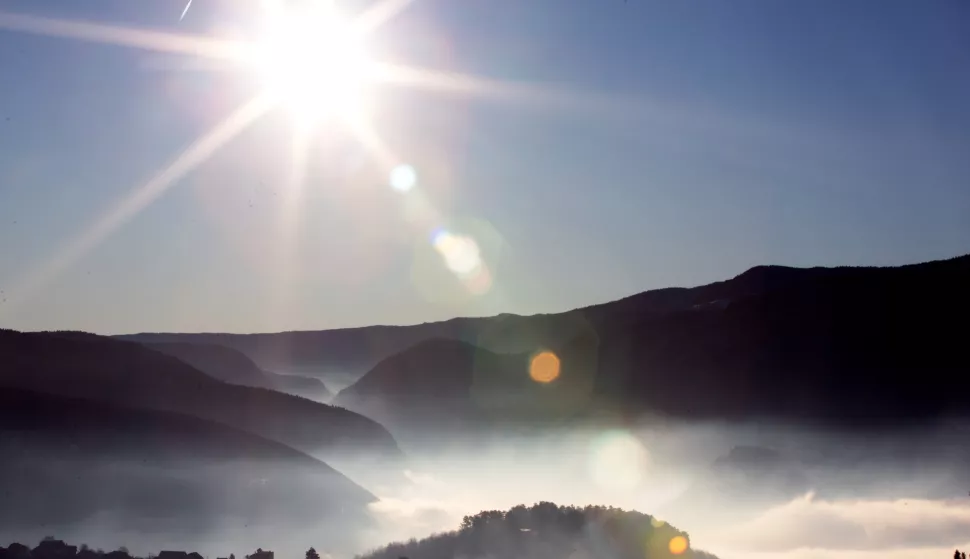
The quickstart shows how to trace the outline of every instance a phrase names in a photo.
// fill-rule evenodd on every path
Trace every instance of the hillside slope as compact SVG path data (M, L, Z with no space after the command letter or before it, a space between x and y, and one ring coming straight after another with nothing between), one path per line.
M29 529L37 526L68 527L98 519L99 528L204 532L211 526L229 521L248 523L281 522L304 525L353 517L356 523L366 519L366 505L377 498L325 464L281 444L211 422L168 412L139 410L9 388L0 388L0 492L4 502L17 505L0 507L0 523L8 533L18 527Z
M204 344L172 342L170 343L154 343L144 344L149 348L175 357L197 369L215 378L229 383L259 388L266 388L318 401L327 401L333 396L320 379L295 375L283 375L262 370L250 359L240 352L228 347L211 344Z
M576 313L584 313L592 326L572 343L553 348L561 358L563 375L544 389L570 382L574 416L606 411L623 415L657 413L692 419L775 419L850 427L970 413L970 354L964 351L962 320L970 311L964 292L970 281L970 257L889 269L797 269L770 267L753 269L730 281L688 290L665 290L555 317L567 326L529 329L551 339L568 329ZM523 383L529 379L529 360L524 357L502 356L452 341L465 357L460 359L440 341L436 356L423 343L385 359L335 400L353 408L364 394L369 402L364 412L381 407L377 400L400 402L401 385L412 393L432 394L460 380L488 379L490 391L523 396ZM507 336L526 329L521 324L504 329ZM400 418L410 412L394 406ZM538 317L548 323L554 316ZM586 401L577 399L586 390Z
M499 354L458 340L436 339L420 343L382 361L356 383L340 392L333 402L376 419L391 428L397 437L409 434L420 435L426 431L484 429L521 424L546 425L575 417L578 410L585 409L596 379L586 373L596 365L586 361L595 351L595 345L586 347L579 338L556 349L560 364L555 382L547 383L534 382L529 373L534 354Z
M548 501L528 507L520 505L505 511L492 510L465 517L458 530L404 543L394 543L361 556L356 559L399 559L403 557L434 559L505 557L519 557L531 559L591 558L606 557L618 559L717 559L713 555L690 548L689 535L653 517L638 512L604 507L560 507Z
M693 288L673 288L650 291L616 301L558 314L523 317L511 315L400 327L377 327L314 332L243 335L135 335L135 340L176 339L226 344L241 350L258 362L277 362L319 373L332 369L379 370L381 379L391 378L387 359L421 342L437 338L465 341L490 352L530 355L545 348L556 350L579 338L583 349L562 360L565 367L579 358L576 376L595 380L588 399L592 406L576 404L576 414L603 410L623 416L648 412L703 419L786 419L790 421L850 425L923 419L970 411L970 355L962 350L963 320L970 312L965 290L970 283L970 255L953 259L891 268L794 268L761 265L726 281ZM468 378L475 369L449 366L446 359L427 368L438 372L416 391L433 391L457 378ZM519 378L527 374L527 359L519 359ZM371 397L382 391L371 387L367 391ZM392 357L391 364L411 361Z
M128 407L177 412L212 421L278 441L308 453L329 457L340 455L357 454L378 458L398 459L400 452L391 435L376 422L347 410L268 390L228 384L206 375L175 358L146 348L138 344L82 333L24 333L0 330L0 386L19 388L57 395L81 398Z
M628 410L655 409L675 415L698 418L740 418L767 417L851 425L923 419L970 412L970 355L964 350L962 320L970 311L970 303L963 293L970 282L970 257L897 268L812 270L770 269L754 271L769 287L755 292L745 288L705 295L729 300L725 304L607 323L601 330L597 391ZM736 278L741 286L746 277Z

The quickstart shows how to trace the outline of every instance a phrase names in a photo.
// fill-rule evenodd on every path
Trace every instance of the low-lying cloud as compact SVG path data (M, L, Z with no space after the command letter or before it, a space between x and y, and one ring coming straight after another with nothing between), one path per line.
M752 557L751 552L777 557L781 554L790 559L817 557L845 559L930 557L941 556L938 551L966 547L970 537L970 501L906 499L888 500L820 500L810 493L782 505L770 508L752 520L730 528L716 538L724 549L745 551L744 556ZM725 552L724 557L734 557L733 553Z

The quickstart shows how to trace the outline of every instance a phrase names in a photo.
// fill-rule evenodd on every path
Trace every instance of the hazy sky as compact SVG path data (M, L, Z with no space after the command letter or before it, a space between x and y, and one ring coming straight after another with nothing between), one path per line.
M389 188L386 169L342 127L331 122L315 129L300 191L294 190L293 124L283 112L266 114L117 229L105 226L115 207L261 88L251 73L195 59L3 29L9 13L103 22L183 33L246 36L259 13L253 1L196 0L181 23L182 0L7 0L0 24L0 328L80 329L109 333L155 330L261 331L429 321L457 315L548 312L604 301L649 288L707 283L764 263L799 265L898 264L953 256L970 251L970 5L963 1L745 0L416 0L374 36L371 51L381 59L503 80L546 84L549 95L473 96L388 86L375 89L371 123L401 162L414 165L420 182L407 194ZM493 279L485 295L467 293L429 246L435 225L476 238Z

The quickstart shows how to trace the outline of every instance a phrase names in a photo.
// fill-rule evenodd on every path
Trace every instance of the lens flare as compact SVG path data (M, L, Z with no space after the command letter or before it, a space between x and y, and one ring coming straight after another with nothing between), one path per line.
M493 281L492 276L487 267L482 266L477 273L464 281L464 285L469 292L474 295L484 295L491 289Z
M531 378L535 381L544 384L549 383L557 379L560 373L560 359L552 351L542 351L534 356L531 360L529 373Z
M391 172L389 178L390 184L392 188L400 192L408 192L417 184L417 174L414 168L410 165L402 164L394 168Z
M432 235L432 245L444 260L446 267L455 274L469 292L476 295L482 295L490 290L492 283L492 277L481 255L481 249L475 240L469 236L454 234L439 227Z
M682 536L676 536L670 540L668 548L671 553L675 555L680 555L686 552L689 546L688 542L686 538Z
M650 461L648 452L637 438L625 431L615 431L603 435L596 440L592 446L589 464L590 474L596 484L606 489L625 490L636 488L642 480Z
M389 157L383 142L366 118L376 83L480 97L546 104L562 98L561 92L535 84L513 84L460 73L447 73L376 61L368 53L368 37L407 7L414 0L378 0L356 18L344 19L329 0L296 3L277 0L262 0L265 11L259 36L249 40L224 40L216 37L181 35L99 23L46 18L0 11L0 29L195 57L226 62L226 68L246 68L262 79L263 89L256 99L267 105L261 112L280 107L290 110L299 135L322 118L346 121L352 133L379 158L382 168L389 168L397 158ZM134 217L172 183L208 158L226 140L222 134L210 134L142 189L121 204L120 209L80 236L81 241L70 244L51 266L36 272L49 280L111 235L120 223ZM489 291L498 272L497 235L475 233L476 241L466 237L457 242L446 239L441 250L449 268L458 275L468 293L481 295ZM420 232L439 221L433 205L406 209L412 214L408 220L420 223ZM391 186L405 193L417 185L416 172L403 168L391 180ZM229 138L248 126L233 128L241 119L232 120ZM478 243L484 245L490 268L484 261ZM188 0L180 17L184 17L192 3ZM404 203L413 205L414 193Z
M455 235L441 229L433 237L432 243L434 247L443 257L447 266L451 271L460 276L472 276L482 265L479 247L471 237Z

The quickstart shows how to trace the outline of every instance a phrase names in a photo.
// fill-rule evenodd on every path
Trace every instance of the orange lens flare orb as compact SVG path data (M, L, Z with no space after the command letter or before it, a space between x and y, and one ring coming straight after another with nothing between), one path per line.
M682 536L676 536L670 540L669 545L669 550L672 554L676 555L680 555L686 552L689 546L688 542L686 538Z
M535 381L541 383L549 383L555 380L560 375L560 360L552 351L542 351L534 356L531 361L529 373L531 378Z

